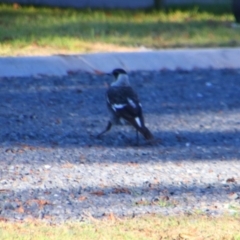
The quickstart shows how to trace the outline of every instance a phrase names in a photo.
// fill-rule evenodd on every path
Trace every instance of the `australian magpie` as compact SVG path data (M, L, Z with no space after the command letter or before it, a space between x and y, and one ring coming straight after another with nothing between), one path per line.
M136 129L137 133L137 142L138 140L138 131L142 134L147 141L153 139L153 135L145 125L144 120L141 103L140 103L137 95L131 86L129 80L127 73L122 69L118 68L113 70L112 74L116 80L111 84L106 93L107 106L111 114L111 117L105 130L98 134L98 137L102 136L105 133L110 130L113 124L120 124L122 119L130 124Z

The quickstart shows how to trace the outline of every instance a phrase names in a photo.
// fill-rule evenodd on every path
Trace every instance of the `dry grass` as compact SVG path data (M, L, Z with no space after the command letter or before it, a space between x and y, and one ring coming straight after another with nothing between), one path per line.
M158 240L163 239L213 239L240 239L240 232L239 228L240 224L240 219L236 217L229 217L212 218L204 216L193 216L171 217L147 216L130 219L117 219L115 216L111 215L109 217L101 221L92 219L90 223L69 223L61 225L50 225L38 222L32 220L24 223L0 223L0 232L1 240L19 239L26 240L40 240L63 239L68 240L79 239L83 240L96 239L112 240L125 239L134 240L132 239L141 240L154 239Z
M18 48L13 49L11 46L7 46L3 48L1 53L1 48L0 51L0 56L48 56L58 54L72 54L90 52L132 52L139 51L139 49L131 47L121 46L112 44L100 43L91 43L83 42L81 45L82 49L78 51L65 48L61 48L57 46L50 46L52 45L45 46L29 45Z

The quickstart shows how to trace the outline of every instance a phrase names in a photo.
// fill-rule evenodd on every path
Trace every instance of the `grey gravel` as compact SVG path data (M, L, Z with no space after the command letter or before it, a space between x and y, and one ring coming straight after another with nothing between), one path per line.
M0 217L12 221L17 221L32 217L53 222L61 222L69 220L85 221L90 217L100 218L112 213L120 217L151 213L159 213L165 215L200 213L216 216L228 213L233 214L240 211L240 145L240 70L210 70L180 71L130 72L131 83L138 93L144 109L146 124L156 137L156 143L148 144L142 138L138 147L135 141L135 132L130 126L115 126L110 132L100 139L94 137L106 127L108 116L105 100L106 87L112 80L110 76L89 74L83 72L73 73L66 77L37 76L26 78L0 78Z

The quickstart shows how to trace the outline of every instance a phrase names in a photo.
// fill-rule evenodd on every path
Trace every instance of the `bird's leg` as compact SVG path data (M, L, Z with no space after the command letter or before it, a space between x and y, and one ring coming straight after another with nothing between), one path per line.
M136 130L136 138L137 142L136 143L138 147L139 144L139 137L138 130Z
M106 126L105 130L98 134L97 137L97 138L101 138L100 137L111 129L112 125L111 121L109 121L107 126Z

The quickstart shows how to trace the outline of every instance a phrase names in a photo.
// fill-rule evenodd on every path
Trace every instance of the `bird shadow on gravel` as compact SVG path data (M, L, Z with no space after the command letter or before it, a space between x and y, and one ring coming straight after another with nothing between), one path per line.
M105 128L108 120L108 114L105 102L105 94L106 88L113 79L106 75L97 75L81 72L62 77L37 76L25 78L0 78L0 126L0 140L1 150L4 154L28 151L39 148L46 149L79 149L78 154L87 154L94 150L99 152L99 156L93 154L92 161L114 161L119 158L100 157L111 150L122 159L130 159L121 155L121 151L139 153L138 156L148 156L148 160L191 159L239 159L240 127L240 69L235 69L213 70L214 69L186 71L181 70L169 71L164 69L160 71L148 72L139 71L130 73L130 81L138 94L143 107L146 124L153 133L157 140L155 144L146 144L142 138L139 145L135 147L135 132L130 126L114 126L112 130L100 139L94 137Z

